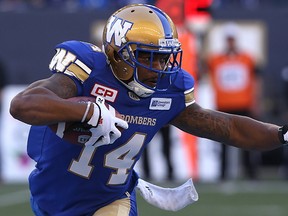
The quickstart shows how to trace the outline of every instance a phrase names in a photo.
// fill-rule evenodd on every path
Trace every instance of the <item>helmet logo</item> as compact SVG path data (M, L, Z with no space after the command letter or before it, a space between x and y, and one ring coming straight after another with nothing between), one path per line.
M114 35L114 42L116 46L120 47L122 43L122 38L126 38L125 37L127 33L129 29L130 30L133 24L133 23L127 21L123 21L123 20L114 16L112 16L107 25L106 40L109 43L111 43Z

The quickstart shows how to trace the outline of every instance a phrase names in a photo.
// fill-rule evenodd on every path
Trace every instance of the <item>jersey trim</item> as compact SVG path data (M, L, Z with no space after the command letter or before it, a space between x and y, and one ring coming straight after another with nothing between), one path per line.
M72 65L69 65L67 69L64 73L68 74L69 75L73 75L79 79L83 82L89 77L89 74L82 69L81 67L74 63L70 64Z
M184 92L185 98L185 103L186 107L194 103L195 103L194 91L194 87L190 89L189 89Z

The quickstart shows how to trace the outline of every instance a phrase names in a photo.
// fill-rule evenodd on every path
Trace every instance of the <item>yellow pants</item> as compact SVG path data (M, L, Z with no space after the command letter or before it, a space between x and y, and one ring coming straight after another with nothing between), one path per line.
M129 216L130 208L131 208L130 203L130 199L128 198L122 198L124 199L117 200L106 206L101 208L94 213L93 216Z

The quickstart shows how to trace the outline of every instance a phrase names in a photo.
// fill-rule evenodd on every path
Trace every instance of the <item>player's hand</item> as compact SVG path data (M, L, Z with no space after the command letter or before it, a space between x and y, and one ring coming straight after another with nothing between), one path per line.
M279 133L278 133L280 141L281 141L283 145L288 145L288 125L285 125L279 128Z
M95 103L93 103L93 114L91 118L87 123L93 126L90 130L92 134L90 138L85 144L86 145L99 146L114 143L116 139L118 139L121 135L121 133L117 127L122 127L120 128L127 129L128 127L128 123L120 118L116 117L115 113L115 109L111 108L110 110L106 107L105 103L105 99L101 97L97 97Z

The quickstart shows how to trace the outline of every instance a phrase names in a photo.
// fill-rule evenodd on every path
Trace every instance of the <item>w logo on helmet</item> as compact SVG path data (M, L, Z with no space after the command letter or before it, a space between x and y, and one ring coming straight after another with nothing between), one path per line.
M112 42L112 38L114 35L114 42L116 46L120 47L122 42L121 40L124 36L124 39L127 33L129 29L130 30L133 24L133 23L127 21L123 21L123 20L114 16L112 16L107 25L106 40L109 44L110 43Z

